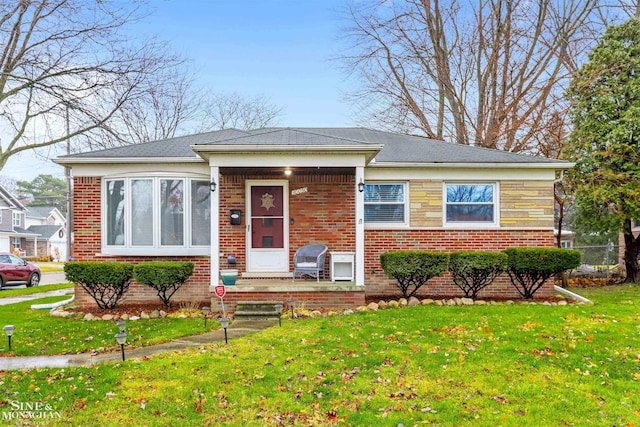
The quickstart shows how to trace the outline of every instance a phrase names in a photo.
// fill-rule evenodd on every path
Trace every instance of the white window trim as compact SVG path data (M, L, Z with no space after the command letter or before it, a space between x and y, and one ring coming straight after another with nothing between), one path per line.
M381 229L408 228L410 223L410 218L409 187L409 183L406 181L366 181L364 185L402 185L404 190L404 222L364 222L365 228L368 229ZM372 204L365 201L363 205ZM390 204L401 204L399 203L387 203ZM363 219L364 217L364 211L363 213Z
M192 237L191 206L191 187L192 181L210 181L210 176L187 174L157 173L142 173L140 174L131 174L124 176L115 176L103 177L101 185L101 255L161 256L180 256L189 255L198 256L210 254L210 245L202 246L191 246ZM161 236L160 227L155 225L160 223L160 181L165 179L182 180L185 192L183 212L184 244L172 246L160 246ZM152 180L153 194L153 246L131 246L131 217L132 213L131 204L131 180ZM107 215L107 182L116 180L125 180L125 220L124 227L125 245L107 245ZM211 214L211 221L217 220L217 215Z
M443 227L448 228L500 228L500 200L499 196L500 192L499 182L493 181L443 181L442 194L442 211ZM447 222L447 185L492 185L493 189L494 221L490 222L463 222L459 221L453 222Z
M12 223L13 227L22 227L21 214L19 211L12 211ZM17 222L16 220L17 218Z

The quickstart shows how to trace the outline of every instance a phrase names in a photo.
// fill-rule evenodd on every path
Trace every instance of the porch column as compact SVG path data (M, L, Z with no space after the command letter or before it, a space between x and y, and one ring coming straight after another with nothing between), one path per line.
M211 166L211 172L210 176L211 182L214 182L216 186L215 191L211 192L210 202L211 216L211 240L210 244L211 248L210 261L210 286L217 286L219 282L220 256L220 221L219 217L220 207L220 191L222 190L219 178L219 166Z
M365 260L364 237L364 192L360 192L358 189L358 185L360 182L364 182L364 167L356 167L354 192L355 190L355 198L356 204L355 209L356 225L356 237L355 260L355 279L356 285L363 286L365 285L364 276L365 269L364 264Z

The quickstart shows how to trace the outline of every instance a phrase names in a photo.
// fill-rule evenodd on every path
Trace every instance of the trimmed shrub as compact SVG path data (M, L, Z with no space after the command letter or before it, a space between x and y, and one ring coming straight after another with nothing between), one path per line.
M145 262L135 265L133 272L134 277L137 282L152 287L157 291L157 295L166 307L170 307L170 299L175 293L189 278L193 274L194 266L194 262L164 261L154 261L150 262Z
M101 309L110 309L115 308L117 304L128 289L133 275L133 267L131 264L119 262L105 262L83 261L79 262L66 263L64 267L65 276L68 281L78 284L90 295Z
M419 289L430 279L442 275L447 271L449 262L449 254L440 252L416 251L398 251L394 252L388 252L381 254L380 259L382 267L388 277L396 280L396 284L402 293L403 298L408 298L416 294Z
M508 257L505 253L497 252L476 251L474 252L455 252L450 254L449 270L454 282L464 293L466 297L476 299L478 292L493 282L498 275L506 271L508 263Z
M504 251L508 258L508 272L511 282L523 298L532 298L534 294L547 280L555 275L567 270L579 267L581 258L579 251L557 248L511 248Z

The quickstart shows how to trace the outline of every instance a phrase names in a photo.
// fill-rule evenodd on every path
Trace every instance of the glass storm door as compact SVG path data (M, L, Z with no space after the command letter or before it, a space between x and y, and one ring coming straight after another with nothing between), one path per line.
M249 220L247 226L248 272L289 272L288 251L288 189L286 183L271 181L248 183L247 194L247 207Z

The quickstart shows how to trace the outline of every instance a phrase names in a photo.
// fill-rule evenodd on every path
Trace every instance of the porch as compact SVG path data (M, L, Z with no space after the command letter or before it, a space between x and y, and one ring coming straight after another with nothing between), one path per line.
M333 282L329 280L322 280L318 282L314 279L310 280L274 279L239 279L234 286L226 286L226 294L224 298L225 310L234 313L237 301L276 302L282 303L285 310L290 308L288 300L293 299L293 303L296 308L315 309L331 308L336 309L345 309L363 305L365 301L365 286L358 285L354 282ZM220 299L215 297L213 285L210 289L212 295L211 302L212 310L222 310Z

